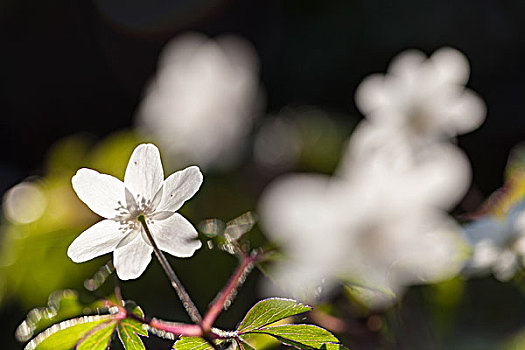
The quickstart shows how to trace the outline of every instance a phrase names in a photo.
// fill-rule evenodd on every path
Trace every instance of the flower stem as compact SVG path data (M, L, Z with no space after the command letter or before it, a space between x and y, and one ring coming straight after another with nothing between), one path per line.
M218 294L213 303L209 308L202 321L201 325L205 333L210 331L213 324L216 319L221 312L233 298L237 289L244 281L247 275L257 260L259 256L256 254L252 255L244 255L240 264L222 291Z
M221 336L212 332L205 334L201 326L197 324L186 324L169 322L157 319L153 319L149 321L132 313L128 313L127 317L134 319L150 327L149 329L152 333L162 337L165 335L159 335L158 331L166 332L177 338L181 336L192 337L201 337L208 342L211 347L216 350L220 350L214 339L221 338Z
M138 220L142 225L149 240L160 263L166 274L170 280L172 286L175 290L191 320L196 323L199 323L203 320L197 308L179 280L173 269L162 252L158 247L154 240L152 235L146 223L146 218L142 215L138 216Z

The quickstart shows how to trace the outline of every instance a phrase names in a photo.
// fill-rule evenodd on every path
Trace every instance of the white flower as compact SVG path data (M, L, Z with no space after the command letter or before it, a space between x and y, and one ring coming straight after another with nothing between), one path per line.
M391 134L383 148L370 140L368 145L359 147L360 152L368 151L367 155L348 152L351 159L344 163L337 177L308 174L290 175L277 180L266 189L260 201L261 222L267 234L282 246L290 260L274 269L275 280L285 288L287 296L312 299L320 292L327 292L339 278L350 279L366 285L399 293L408 285L439 281L453 276L461 268L463 260L458 226L441 208L451 206L468 187L468 170L464 156L452 146L438 144L419 154L418 159L413 159L410 147L403 147L403 142ZM370 296L370 306L380 306L388 300L381 293ZM324 290L317 290L322 280ZM467 168L467 175L460 173Z
M181 36L168 43L161 55L157 74L147 91L138 113L138 124L147 133L151 134L169 153L172 158L180 162L195 163L204 168L229 166L237 160L243 149L242 145L251 128L255 106L259 91L257 57L252 46L242 39L231 36L224 36L217 39L210 39L202 35L193 33Z
M518 268L523 265L523 259L525 255L525 201L522 201L511 209L507 216L502 218L494 216L490 216L478 219L465 227L464 232L473 249L472 257L466 267L467 271L476 272L492 271L495 277L502 281L506 281L513 277Z
M201 246L201 242L197 239L197 233L192 224L176 212L182 205L198 191L203 179L198 167L193 166L174 173L164 180L163 169L158 148L152 144L142 144L135 149L128 163L123 182L112 176L86 168L80 169L72 179L72 185L79 198L94 212L106 219L90 227L74 240L68 249L68 256L75 262L83 262L113 251L114 266L120 279L124 280L137 278L143 273L150 261L153 249L138 218L144 216L155 242L161 250L178 257L191 257Z
M369 191L368 187L352 186L352 192L364 188L363 198L380 195L383 201L402 208L409 202L411 206L417 201L423 205L428 205L448 210L454 206L464 195L470 186L471 172L469 161L463 152L457 147L449 143L428 143L415 149L409 140L395 130L366 121L362 121L354 131L338 167L338 175L353 182L362 183L368 183L375 191ZM370 200L377 201L376 197Z
M356 92L356 102L358 107L367 118L375 123L387 125L392 128L396 129L411 139L419 141L425 141L451 137L474 130L483 122L486 112L486 108L482 100L472 91L464 87L469 75L469 67L468 62L464 55L452 48L443 48L435 52L429 59L421 52L416 50L408 50L394 58L388 69L388 75L375 74L368 77L360 84Z

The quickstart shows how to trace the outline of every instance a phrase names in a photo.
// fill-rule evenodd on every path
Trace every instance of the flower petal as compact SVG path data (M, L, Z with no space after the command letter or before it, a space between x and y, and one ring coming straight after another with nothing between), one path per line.
M123 182L112 176L105 174L101 174L91 169L83 168L78 170L72 179L72 185L79 198L94 212L99 215L106 218L115 218L118 214L117 209L125 203L125 188Z
M141 144L135 148L131 156L125 173L124 182L125 186L135 195L139 194L147 200L152 200L157 191L161 185L164 178L163 168L158 148L152 144Z
M470 72L469 64L467 59L464 54L455 49L448 47L444 47L434 52L429 60L433 66L436 76L433 78L444 83L463 85L467 83Z
M447 104L444 108L443 114L446 116L444 128L448 128L448 133L452 136L469 132L475 130L484 122L486 115L486 106L483 100L474 92L468 89L455 92L450 88L450 94L456 94L449 98Z
M179 257L189 257L193 255L195 251L201 247L201 242L197 239L198 235L196 230L192 224L188 220L176 212L175 214L164 220L155 220L149 226L156 243L160 249L172 255Z
M397 78L401 79L405 82L409 82L413 83L414 81L419 79L419 75L421 74L421 70L427 60L427 56L422 52L418 50L414 49L410 49L402 52L393 58L388 68L388 73L393 75Z
M361 112L366 115L371 113L379 109L387 107L392 104L392 94L388 87L388 83L386 80L384 75L378 74L374 74L365 78L360 84L356 90L355 97L356 104Z
M137 235L134 240L129 243L128 244L118 248L114 252L114 264L118 277L122 280L136 279L144 272L152 258L151 256L153 248L144 241L141 235Z
M71 244L68 249L67 254L74 262L84 262L99 256L113 251L118 244L123 238L125 233L120 230L121 226L118 222L111 220L103 220L90 227L78 236Z
M162 199L156 211L176 211L183 205L185 201L194 196L200 187L203 181L203 176L200 170L197 166L192 166L172 174L164 181L164 187Z

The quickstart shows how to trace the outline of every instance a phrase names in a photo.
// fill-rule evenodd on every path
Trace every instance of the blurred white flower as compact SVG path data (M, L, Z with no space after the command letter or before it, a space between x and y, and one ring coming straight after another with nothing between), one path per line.
M39 185L35 183L24 181L9 189L4 196L3 203L4 212L8 220L15 223L24 224L34 222L42 216L47 206L47 200Z
M339 224L340 220L334 210L336 202L335 182L331 182L329 177L324 175L302 174L284 176L273 182L266 188L260 199L258 209L264 231L271 239L282 247L286 256L285 260L274 266L271 275L274 283L270 283L265 286L267 291L272 294L279 293L283 296L295 297L310 301L318 295L322 280L326 283L324 287L334 285L337 265L342 263L346 245L346 240Z
M451 137L474 130L484 121L486 110L484 102L472 91L464 87L469 77L469 66L466 57L457 50L450 48L444 48L437 50L429 59L421 51L411 50L403 52L393 59L386 75L375 74L365 78L356 91L356 102L358 107L367 118L377 124L384 124L397 130L413 140L424 141Z
M463 260L459 226L439 208L453 204L464 192L468 185L469 175L460 173L468 168L465 157L450 145L436 145L415 159L411 158L410 148L403 147L402 140L392 135L382 148L359 146L359 153L368 148L367 158L364 154L353 154L351 146L346 155L351 159L343 163L339 178L316 175L290 175L276 181L265 190L260 202L261 223L269 237L280 244L289 258L287 263L274 269L276 282L284 287L286 296L314 298L321 280L325 293L339 279L353 280L376 289L386 289L398 293L411 284L434 282L451 277L460 270ZM387 301L383 295L377 294L368 301L375 307Z
M466 266L466 271L474 273L492 271L495 277L502 281L506 281L513 277L516 271L523 265L523 261L525 254L525 201L521 201L511 209L506 217L489 216L478 219L464 227L464 233L466 238L472 246L473 250L472 258Z
M156 77L150 85L138 112L138 125L161 145L177 163L196 163L202 167L228 167L236 161L243 149L242 145L250 130L259 92L257 55L251 45L242 39L231 36L224 36L214 40L198 34L187 34L171 41L164 49L160 58Z
M68 249L68 256L75 262L83 262L113 251L114 266L120 279L124 280L137 278L143 273L150 261L153 249L138 218L144 216L155 242L161 250L178 257L190 257L202 244L197 238L197 232L191 223L176 212L182 205L198 191L203 179L198 167L193 166L174 173L164 180L163 169L158 149L152 144L142 144L135 149L128 163L123 182L112 176L86 168L80 169L72 179L73 188L79 197L91 210L105 219L90 227L74 240Z
M445 139L476 129L485 118L485 105L479 97L464 87L469 75L468 63L462 53L445 47L428 58L418 51L407 51L392 61L387 75L374 75L365 79L356 92L357 105L367 118L355 129L335 176L293 175L277 180L266 189L260 201L261 224L270 238L280 243L289 259L287 263L275 269L276 278L293 297L314 297L322 280L326 292L338 280L349 281L361 287L360 296L373 307L383 306L392 299L392 294L377 291L392 291L395 295L411 284L435 282L453 277L461 269L465 259L460 227L446 212L463 197L470 184L470 166L463 152Z
M367 121L363 121L356 127L348 144L347 149L340 162L337 174L342 177L357 184L350 189L354 191L363 190L362 198L369 198L373 201L377 200L374 196L379 195L386 202L404 209L404 203L428 205L448 210L456 204L464 195L469 188L471 177L471 171L469 161L463 152L457 147L449 143L441 143L427 144L423 147L414 148L410 141L395 130L377 125ZM367 183L376 190L371 191L365 186L358 186L363 183Z

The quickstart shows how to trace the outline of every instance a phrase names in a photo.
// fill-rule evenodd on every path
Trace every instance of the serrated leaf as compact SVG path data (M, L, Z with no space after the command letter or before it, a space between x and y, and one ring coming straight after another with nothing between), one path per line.
M172 349L177 350L213 350L212 346L208 342L202 338L198 337L186 337L182 336L180 339L175 342ZM224 343L228 342L232 342L234 340L217 340L217 344L223 346L220 348L224 348Z
M339 340L332 334L328 331L318 326L305 324L293 324L289 325L284 325L264 327L257 330L251 331L257 333L261 333L273 336L282 343L288 345L307 350L316 349L335 349L335 346L338 346Z
M139 321L130 318L126 318L119 322L117 329L119 339L126 350L141 350L146 349L139 335L148 337L148 332L142 325ZM136 305L131 312L139 317L143 317L143 311Z
M274 298L269 298L261 301L255 304L248 312L238 327L238 331L240 334L260 328L288 317L312 310L310 306L302 304L292 299Z
M87 333L104 323L111 322L113 316L109 315L102 316L86 316L64 321L54 325L38 335L26 345L25 350L68 350L74 348L78 341L82 339Z
M175 342L173 346L173 349L178 350L200 350L213 349L203 338L197 337L180 337L180 339Z
M15 335L18 341L24 342L27 341L33 337L34 333L45 329L53 324L79 315L86 306L81 304L78 298L78 293L72 290L61 290L53 293L49 296L47 307L43 307L35 308L28 312L26 319L20 324L16 331Z
M116 321L111 321L106 323L102 323L87 333L84 337L86 339L81 339L77 344L76 350L104 350L108 349L111 337L115 329Z
M270 335L258 333L245 333L239 337L242 341L248 344L253 348L258 350L271 349L275 349L281 343Z
M240 348L240 350L257 350L248 343L241 338L241 340L238 344Z

